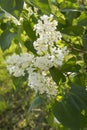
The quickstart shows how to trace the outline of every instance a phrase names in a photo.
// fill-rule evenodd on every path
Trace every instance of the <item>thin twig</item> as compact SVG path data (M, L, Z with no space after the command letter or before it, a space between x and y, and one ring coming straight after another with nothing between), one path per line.
M75 48L72 44L74 43L70 43L72 42L65 40L67 39L62 38L63 41L67 43L68 43L68 44L72 49L81 53L86 53L87 55L87 51L82 50Z

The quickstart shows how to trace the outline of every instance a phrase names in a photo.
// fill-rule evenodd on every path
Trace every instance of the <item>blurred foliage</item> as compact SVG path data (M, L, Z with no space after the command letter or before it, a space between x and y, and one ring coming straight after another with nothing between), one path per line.
M18 129L31 130L83 130L87 129L87 89L86 91L87 83L87 1L85 0L32 0L0 0L0 46L3 52L0 56L0 95L1 99L0 104L0 118L1 116L0 125L0 130L10 129L17 130ZM55 68L54 67L50 69L50 72L54 81L59 85L59 94L57 99L49 101L47 99L45 96L38 97L34 95L34 93L27 87L26 82L26 78L21 77L18 79L12 77L12 81L6 69L6 66L4 65L2 55L6 60L6 56L11 54L14 52L18 53L25 51L30 51L36 54L36 52L32 44L35 39L37 38L33 29L34 25L38 19L42 14L53 14L55 19L57 20L59 25L57 29L62 33L62 39L61 44L65 44L71 53L66 57L66 61L61 69ZM37 16L33 12L30 16L28 10L23 8L24 2L27 4L27 8L31 7L34 12L34 7L38 7ZM13 46L13 48L10 53L10 47ZM23 20L19 19L23 17ZM30 103L31 105L30 109L29 109ZM30 110L28 114L28 109Z
M4 62L4 59L5 55L8 55L14 51L16 47L14 46L12 47L4 53L0 50L0 130L19 130L23 129L24 130L34 130L39 129L41 130L46 129L50 129L50 127L47 123L46 118L47 118L46 109L45 111L43 104L40 109L35 109L35 110L28 113L29 107L35 97L34 91L33 93L26 84L27 83L22 84L20 89L16 89L15 86L12 81L10 76L6 70L6 66ZM30 109L32 109L31 107Z

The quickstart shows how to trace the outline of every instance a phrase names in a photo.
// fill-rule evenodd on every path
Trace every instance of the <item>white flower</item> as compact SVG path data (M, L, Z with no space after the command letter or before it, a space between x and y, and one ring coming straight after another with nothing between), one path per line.
M58 66L62 66L64 61L65 56L68 54L67 48L66 47L62 48L56 47L52 48L51 46L50 50L51 56L51 60L53 64L53 66L58 67Z
M48 97L55 96L57 95L58 91L58 87L52 78L52 77L50 74L49 69L53 67L57 67L57 68L62 66L64 61L65 56L70 52L67 51L67 47L61 48L59 47L58 43L59 39L60 41L62 36L61 34L57 29L58 22L55 20L53 20L53 15L47 16L48 15L43 15L43 17L42 15L38 21L38 22L34 27L35 32L36 30L36 35L38 36L37 40L33 42L34 49L37 51L37 55L35 55L31 53L21 53L20 55L14 54L7 59L6 63L8 64L7 67L7 68L10 73L11 74L16 77L23 76L24 76L26 71L27 71L28 75L28 85L31 89L35 90L36 94L38 92L41 94L47 94Z
M62 51L65 56L68 55L69 51L69 49L68 51L66 45L63 49L62 47Z
M21 64L22 68L25 69L30 66L30 63L31 65L34 59L34 55L26 53L22 53L20 56Z
M14 53L11 57L10 55L6 61L7 64L15 64L19 62L19 55L18 55Z
M53 16L52 15L48 16L47 15L43 15L43 17L42 15L38 21L38 23L34 26L34 30L36 30L36 35L38 36L39 34L40 38L42 36L48 36L48 39L50 39L50 42L52 38L53 40L51 41L54 41L54 42L60 39L61 39L62 36L60 32L55 30L58 28L56 27L58 23L57 22L56 20L52 20L53 18Z
M33 45L34 45L35 50L37 50L37 54L44 54L44 53L47 53L48 50L48 44L43 44L44 41L42 40L42 38L38 38L36 41L34 41ZM43 41L43 42L42 42Z
M25 72L24 71L29 67L33 60L34 56L30 54L26 53L23 53L19 55L15 54L14 54L7 59L6 62L8 64L7 67L8 71L9 71L11 75L12 73L15 77L24 76L25 74Z
M8 66L7 69L9 70L10 74L14 74L12 75L16 77L24 76L25 75L24 70L19 67L15 65L16 66Z
M44 75L38 71L36 72L32 72L34 73L29 74L28 82L28 86L32 89L34 89L37 94L38 91L41 95L42 94L46 93L48 97L52 96L56 96L57 94L57 88L56 84L52 79L52 78L45 75Z
M38 68L43 71L44 69L44 71L48 70L52 67L52 63L51 58L49 54L46 55L38 57L36 57L36 59L34 63L34 66Z
M59 39L60 41L62 36L61 34L58 30L57 32L57 28L58 22L55 20L53 20L53 15L47 16L48 15L44 15L39 18L41 19L39 19L37 24L35 24L34 29L36 31L36 35L39 36L35 42L34 40L33 46L34 44L34 48L38 51L37 52L39 55L47 53L49 50L50 46L53 47L54 47L54 43L58 42Z

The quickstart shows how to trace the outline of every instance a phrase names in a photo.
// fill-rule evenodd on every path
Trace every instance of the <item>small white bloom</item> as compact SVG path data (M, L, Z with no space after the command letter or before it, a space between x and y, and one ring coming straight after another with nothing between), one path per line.
M41 38L38 38L36 42L35 40L33 44L35 49L36 51L37 49L37 54L40 54L47 53L48 49L48 44L43 44L42 40L43 41Z
M42 94L46 93L48 97L52 96L56 96L57 94L57 88L56 84L52 79L52 78L45 75L44 75L38 71L39 72L34 72L30 74L29 75L28 82L28 86L32 89L34 89L37 94L38 91L41 95Z
M10 55L6 61L7 65L8 63L7 68L10 73L11 75L12 73L15 77L24 76L25 74L25 72L24 72L30 65L30 63L31 65L34 59L34 56L30 54L26 53L23 53L19 55L15 54L14 53L11 57Z
M45 70L50 70L48 69L52 67L52 63L51 58L49 54L46 55L38 57L36 57L36 62L35 60L34 66L38 68L43 71L43 70L47 71Z
M30 66L30 63L31 65L34 59L34 55L26 53L22 53L20 56L21 64L22 68L25 69Z
M41 36L45 38L43 39L45 39L49 42L47 43L52 42L58 42L56 41L61 40L62 35L61 34L59 31L56 31L57 27L56 27L58 24L59 23L55 20L51 20L53 19L53 15L47 16L48 15L43 15L43 17L42 15L38 21L38 23L34 26L34 30L36 30L36 33L37 37L39 34L40 38Z
M19 61L20 56L14 53L11 57L10 55L6 61L7 64L17 64Z

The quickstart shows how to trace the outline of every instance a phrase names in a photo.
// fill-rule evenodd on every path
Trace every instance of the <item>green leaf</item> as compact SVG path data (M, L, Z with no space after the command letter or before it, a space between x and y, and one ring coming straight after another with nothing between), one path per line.
M73 20L76 18L78 18L81 13L81 12L75 9L71 9L65 8L67 9L62 9L61 12L64 13L65 13L66 20L67 24L73 25L71 24L73 24Z
M28 51L30 51L34 53L35 54L37 54L36 50L35 50L33 45L33 41L26 41L25 44L24 44Z
M80 130L81 125L80 127L80 125L82 122L81 123L82 119L81 121L82 113L81 114L82 110L87 110L87 92L85 88L86 87L82 87L75 84L71 84L70 86L71 88L69 92L65 94L65 95L62 100L63 101L58 102L56 101L53 108L53 112L56 118L65 126L71 129L72 130Z
M21 12L23 8L23 5L24 1L22 0L0 0L0 4L1 8L5 10L16 17L17 18L19 18Z
M66 62L65 63L62 67L62 71L65 72L79 72L80 68L81 69L80 65L76 64L76 59L77 58L73 57L71 58Z
M43 105L43 101L41 97L37 96L36 96L31 105L28 111L29 112L30 112L34 109L41 105L42 103Z
M23 23L23 28L26 32L29 37L32 41L36 40L36 35L34 30L33 29L33 22L30 20L24 20Z
M61 2L60 7L60 9L68 9L73 10L78 9L78 8L77 4L72 2L71 0L69 0Z
M70 96L72 96L74 100L75 100L81 111L84 109L85 110L87 110L87 91L85 87L79 86L75 84L71 84L70 86L71 86ZM68 95L69 95L69 94L68 93ZM76 107L76 106L75 105L75 107Z
M87 86L87 74L85 73L78 73L74 78L75 83L77 83L79 85L83 86Z
M49 69L51 70L49 70L53 79L57 84L58 85L61 79L64 83L66 80L66 79L62 72L60 72L62 71L57 68L53 67L51 68Z
M50 10L48 2L48 0L28 0L26 1L30 3L28 4L32 4L32 5L37 7L44 13L49 14Z
M7 47L8 49L10 45L12 41L12 40L16 34L14 33L9 32L9 30L7 30L3 32L0 37L0 44L1 48L3 51L7 49Z
M73 25L65 27L62 31L62 33L64 33L68 35L75 36L79 36L83 34L84 30L84 28L80 26L75 25L71 26Z
M83 26L87 26L87 12L82 12L78 20L78 25Z
M64 101L60 102L56 102L54 106L54 110L53 111L56 118L65 126L69 128L71 128L71 130L81 130L79 129L80 125L79 127L80 121L79 120L80 116L79 112L70 104L69 104Z
M56 17L64 19L64 16L60 11L55 2L54 2L50 0L47 1L49 1L49 5L52 15L53 13L55 17L56 15Z
M87 34L84 34L82 39L84 50L87 51Z

